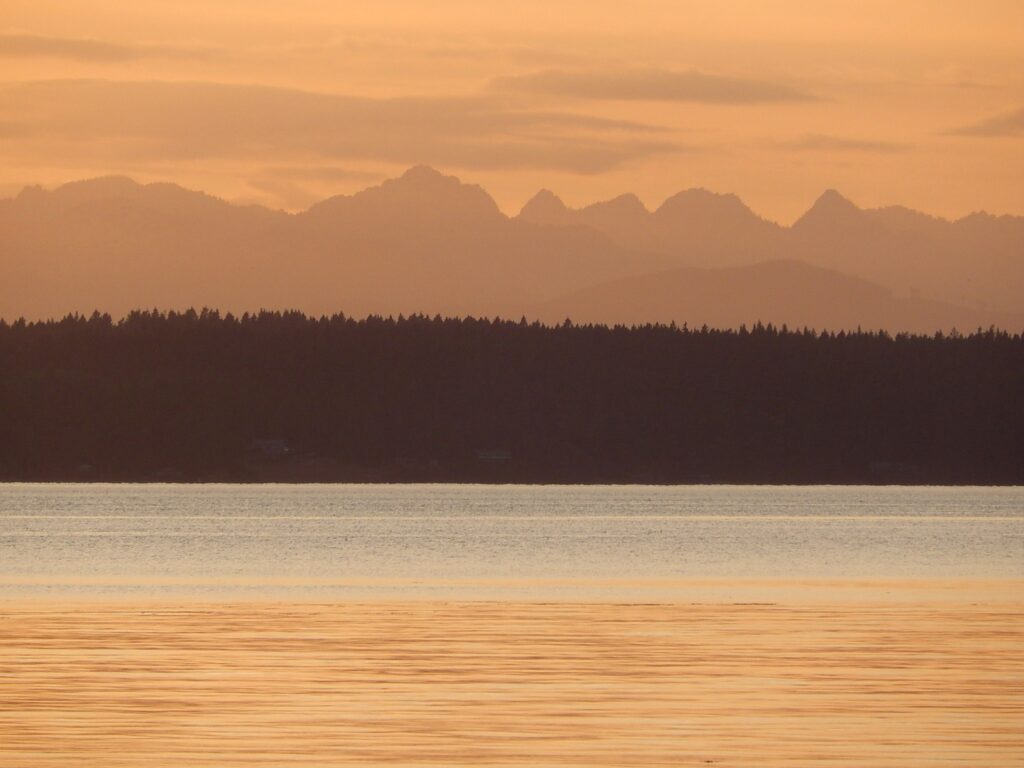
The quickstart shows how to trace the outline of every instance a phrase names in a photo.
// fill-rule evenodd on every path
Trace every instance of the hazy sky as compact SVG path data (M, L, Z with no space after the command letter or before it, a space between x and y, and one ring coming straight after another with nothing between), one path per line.
M1019 0L804 2L529 0L504 3L463 0L350 2L305 0L159 0L67 2L6 0L0 22L0 195L9 196L28 183L51 184L110 173L177 182L231 199L296 209L333 193L355 191L416 163L430 164L488 188L506 212L514 212L540 187L549 187L575 206L631 190L653 208L674 191L695 186L737 193L758 212L787 224L830 186L865 206L900 203L950 217L981 209L1024 215L1024 3Z

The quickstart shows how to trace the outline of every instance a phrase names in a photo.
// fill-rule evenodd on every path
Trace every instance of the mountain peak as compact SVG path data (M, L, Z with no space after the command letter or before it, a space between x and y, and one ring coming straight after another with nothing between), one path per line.
M826 190L821 194L808 211L795 222L794 227L819 226L832 226L846 222L853 222L863 217L864 212L836 190L831 188Z
M665 200L654 214L661 216L684 217L699 216L737 216L758 218L736 195L729 193L715 193L703 188L692 188L677 193Z
M531 206L563 210L568 210L561 198L549 189L545 188L540 190L524 205L524 209Z
M360 215L412 215L422 218L438 217L446 219L454 218L463 220L502 217L501 213L492 197L478 185L463 183L458 177L446 175L427 165L418 165L410 168L397 178L385 180L382 184L366 189L351 196L340 195L312 206L307 212L315 215L336 214L343 210L360 211Z
M130 177L123 175L112 174L93 178L69 182L59 186L58 189L63 190L67 190L88 188L108 190L125 191L135 190L143 186Z
M66 183L53 190L53 194L65 198L79 200L127 196L137 194L144 186L129 177L118 175L111 175Z
M408 168L400 177L386 180L378 187L365 190L363 194L372 190L380 190L396 194L426 195L455 193L459 190L468 190L472 189L484 192L481 188L475 185L463 184L459 178L444 174L429 166L423 165L419 165Z
M38 185L24 187L14 200L17 205L32 207L42 205L53 205L59 210L65 210L83 205L116 200L137 199L146 187L125 176L106 176L66 183L50 190Z
M640 199L634 193L624 193L610 200L591 204L584 211L609 213L621 216L643 216L648 214L649 212Z
M519 214L519 219L539 224L559 224L564 222L571 212L560 198L549 189L541 189L524 205Z
M812 207L835 207L853 209L857 208L851 201L834 188L828 188L821 194Z
M455 176L447 176L429 165L416 165L407 169L397 180L407 183L422 184L427 184L444 183L448 180L460 181Z

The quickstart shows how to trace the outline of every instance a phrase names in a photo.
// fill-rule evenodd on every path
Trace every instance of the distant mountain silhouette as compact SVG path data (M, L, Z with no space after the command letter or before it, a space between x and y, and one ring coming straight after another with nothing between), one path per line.
M668 198L655 212L649 212L635 195L627 194L577 210L569 209L550 190L543 190L526 204L519 215L521 219L548 226L584 225L605 233L621 245L641 250L671 254L675 260L692 266L731 266L781 256L782 228L757 216L734 195L720 195L701 189L690 189Z
M894 330L931 334L937 329L991 327L1024 328L1024 315L978 310L919 299L895 298L888 290L865 280L796 261L771 261L749 266L716 269L684 268L616 280L581 290L539 305L533 314L545 321L556 322L568 317L577 322L634 325L686 321L691 327L734 328L744 325L750 327L767 318L777 326L785 325L791 328Z
M184 301L239 306L241 302L272 300L271 293L262 293L258 276L273 258L276 244L287 245L281 231L288 226L289 215L254 206L236 206L218 199L169 184L140 185L126 178L112 177L67 184L51 192L29 187L13 200L0 201L0 268L5 278L0 284L0 316L46 317L99 308L118 314L135 307L176 305Z
M777 259L795 259L871 280L893 291L897 296L932 300L1006 312L1024 313L1024 217L995 217L980 212L952 222L897 206L864 211L834 190L828 190L789 229L761 219L733 195L718 195L700 189L684 191L668 199L653 214L632 203L628 217L619 212L621 198L576 210L563 207L551 191L542 191L521 210L520 218L549 226L584 224L603 232L620 244L673 255L680 266L705 267L736 266Z
M581 212L569 209L560 198L548 189L542 189L524 205L519 214L521 220L528 221L542 225L555 226L574 224L582 224Z
M137 307L213 306L232 311L295 307L311 312L468 314L522 313L524 306L589 283L670 266L668 256L632 253L591 228L568 230L541 227L503 215L484 190L420 166L395 179L354 195L332 197L297 215L253 207L240 207L168 184L139 185L126 179L102 179L66 185L50 193L34 188L0 204L0 257L7 280L0 287L0 317L45 317L98 308L118 314Z
M31 187L0 204L0 318L43 318L98 309L119 315L134 308L208 306L231 312L295 308L311 313L497 315L516 317L526 314L607 322L658 320L731 325L761 321L836 328L882 327L895 331L978 327L993 323L1019 329L1023 312L1024 219L976 214L953 223L896 207L865 212L830 190L790 229L759 218L735 196L690 189L673 196L652 213L632 194L573 211L549 190L537 194L516 217L506 217L483 189L422 166L360 193L329 198L298 214L237 205L167 183L143 185L119 176L72 183L51 191Z
M406 220L416 219L430 226L447 227L453 224L472 225L477 223L494 224L505 219L494 200L478 185L465 184L455 177L444 175L428 166L415 166L406 171L400 178L387 180L380 185L369 188L351 196L340 195L328 199L313 206L301 216L312 221L328 221L333 224L350 224L356 222L373 224L399 216Z

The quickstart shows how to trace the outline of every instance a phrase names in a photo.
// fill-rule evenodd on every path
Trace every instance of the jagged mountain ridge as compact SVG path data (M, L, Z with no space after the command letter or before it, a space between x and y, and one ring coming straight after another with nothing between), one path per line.
M347 312L356 315L372 313L521 314L524 306L589 283L670 266L669 256L628 251L594 229L568 230L545 228L503 215L484 190L426 168L413 168L401 177L356 194L332 197L299 215L252 206L237 206L171 185L140 185L125 179L102 179L45 192L34 188L0 204L0 265L8 278L0 287L0 316L50 317L99 307L118 315L135 307L207 305L234 311L292 307L315 313Z
M864 211L827 198L790 229L759 218L736 197L692 189L674 196L652 213L632 194L573 212L551 192L538 194L517 217L505 216L484 189L420 166L400 177L355 194L332 197L298 214L237 205L170 184L143 185L118 177L71 183L49 192L29 187L16 198L0 201L0 316L39 318L101 309L116 315L138 307L210 306L236 312L267 308L297 308L311 313L394 314L413 312L513 316L546 311L567 297L637 276L662 274L687 266L750 267L757 262L791 258L792 243L830 220L832 202L844 208L857 229L865 220L885 243L932 239L932 229L969 229L970 239L998 244L1017 231L1018 220L970 217L953 224L896 208ZM879 313L866 306L856 325L904 330L921 327L920 306ZM634 295L636 320L671 319L681 322L707 322L693 315L698 302L676 303L673 317L644 315L645 297ZM806 314L809 326L830 327L847 319L824 306ZM951 328L964 313L939 306L923 322ZM1011 315L974 309L969 316L980 325L1016 323ZM721 283L719 301L734 304L742 299L725 289L748 274L740 270ZM1008 252L1007 275L1019 264L1019 251L992 246L993 253ZM817 253L800 260L839 270ZM787 286L767 282L762 291L784 294ZM822 269L823 281L839 282L844 276ZM777 317L751 318L776 323Z
M603 232L617 242L675 255L680 266L711 268L745 265L768 260L793 259L875 281L902 297L939 301L1007 312L1024 312L1024 218L975 213L952 222L898 206L863 210L834 190L826 190L805 214L787 228L759 217L733 195L721 195L694 188L674 195L654 211L649 211L633 196L629 216L609 214L615 201L592 204L580 209L569 209L551 190L542 190L522 208L519 217L547 226L585 225Z

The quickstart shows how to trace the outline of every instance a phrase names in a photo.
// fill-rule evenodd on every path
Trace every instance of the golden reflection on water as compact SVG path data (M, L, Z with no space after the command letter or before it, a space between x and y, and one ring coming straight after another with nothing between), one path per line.
M867 590L860 600L826 601L786 599L775 603L553 603L401 601L314 603L88 602L7 601L0 606L0 765L21 768L64 766L216 766L433 765L1004 766L1024 763L1024 601L1010 588L980 601L972 594L879 600Z

